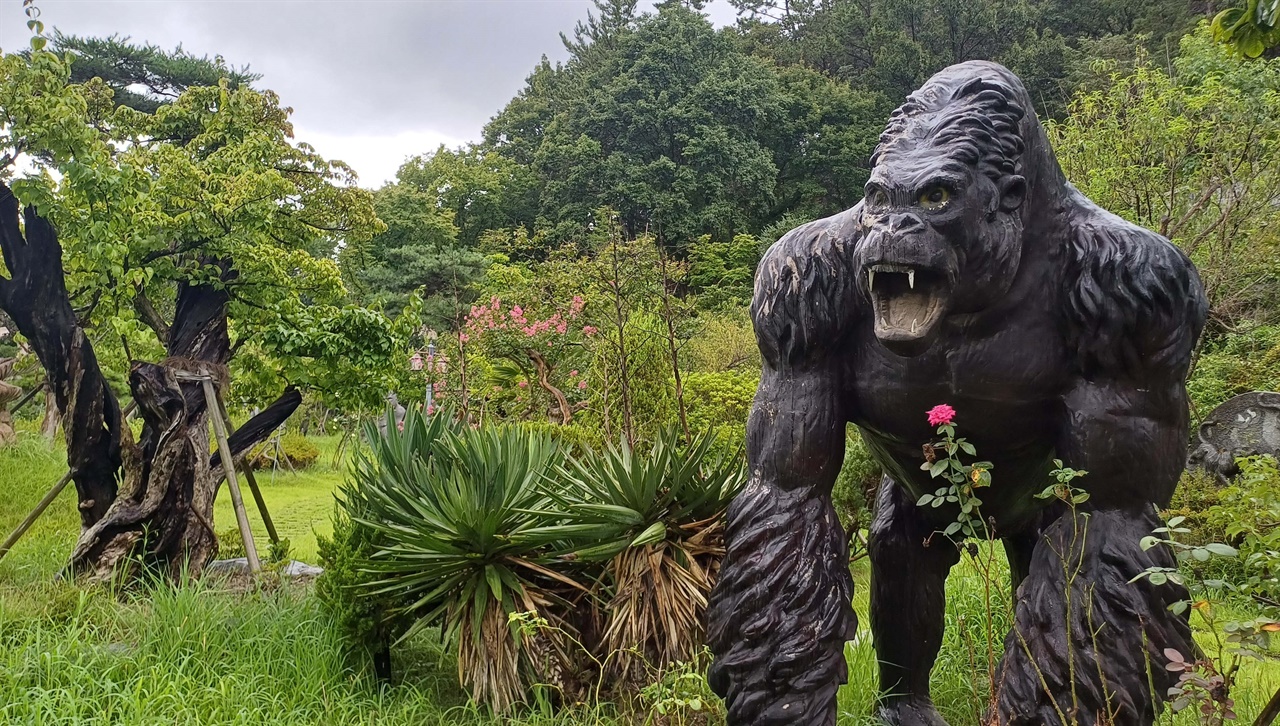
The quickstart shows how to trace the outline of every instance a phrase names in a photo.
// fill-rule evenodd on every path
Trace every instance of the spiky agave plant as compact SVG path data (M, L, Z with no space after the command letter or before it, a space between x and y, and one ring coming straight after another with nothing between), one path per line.
M576 534L599 543L573 552L579 559L605 561L606 580L611 589L601 645L609 671L625 682L642 678L645 665L660 668L694 657L701 647L703 611L723 553L723 511L747 478L741 456L717 454L714 435L704 432L687 445L673 427L661 433L648 451L636 453L625 442L601 452L572 458L559 472L559 486L549 494L568 515Z
M526 700L531 684L548 676L549 661L560 662L559 647L544 637L525 636L511 615L531 611L558 625L560 594L567 587L582 587L573 579L552 569L555 551L564 549L565 532L556 527L560 519L548 507L539 479L559 460L559 448L551 438L519 429L443 426L414 412L406 416L403 433L388 432L386 444L374 450L376 465L356 470L368 505L360 521L380 534L382 547L367 560L366 569L374 577L365 590L373 597L395 594L414 623L401 641L423 627L442 624L446 642L456 649L460 680L474 699L501 713ZM427 435L433 425L441 428L434 437Z

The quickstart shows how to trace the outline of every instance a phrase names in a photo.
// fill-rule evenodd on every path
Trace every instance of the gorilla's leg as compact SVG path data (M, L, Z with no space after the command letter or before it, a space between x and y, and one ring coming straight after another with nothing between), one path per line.
M997 722L1003 726L1036 726L1059 723L1140 725L1153 723L1158 703L1177 676L1166 670L1162 648L1171 647L1188 656L1195 651L1187 621L1167 611L1170 604L1187 596L1186 589L1176 585L1153 586L1144 579L1130 585L1129 580L1148 567L1174 567L1175 559L1164 546L1142 551L1139 541L1162 523L1150 507L1135 511L1114 509L1064 515L1046 528L1035 548L1027 578L1017 596L1014 630L1007 636L997 691Z
M748 423L748 457L752 477L727 509L726 520L726 554L707 607L707 641L716 659L707 673L710 686L726 700L728 726L835 726L837 688L848 679L843 646L856 632L846 534L831 503L830 492L843 460L845 424L838 405L837 377L822 369L777 371L766 368Z
M935 530L924 521L916 504L896 482L884 476L878 493L875 514L870 532L869 549L872 571L870 603L871 626L880 670L880 718L894 726L946 726L932 704L929 689L929 676L941 644L945 623L945 580L950 569L959 559L958 548L944 536L925 542Z

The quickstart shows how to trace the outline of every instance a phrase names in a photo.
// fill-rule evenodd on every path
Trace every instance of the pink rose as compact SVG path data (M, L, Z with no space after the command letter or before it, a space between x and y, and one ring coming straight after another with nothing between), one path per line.
M586 381L579 381L577 385L578 389L584 389L588 386L587 385Z
M519 381L517 385L521 388L527 388L527 382L522 380L523 381Z
M932 426L937 426L950 424L954 419L956 412L951 406L944 404L940 404L927 411L928 423Z

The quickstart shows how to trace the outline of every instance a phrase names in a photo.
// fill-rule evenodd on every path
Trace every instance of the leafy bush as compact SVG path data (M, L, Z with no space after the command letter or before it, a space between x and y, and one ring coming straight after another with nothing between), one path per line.
M367 530L377 549L361 558L353 586L376 602L389 602L389 614L411 623L401 639L424 627L442 625L445 642L457 651L459 676L474 698L501 713L526 700L531 684L543 681L563 656L545 651L547 642L522 636L510 618L524 612L536 612L559 628L565 628L561 595L567 589L586 589L569 577L552 569L564 533L555 527L562 515L544 512L546 500L540 479L561 457L559 446L550 437L513 427L477 429L445 423L447 415L424 417L416 410L406 414L404 431L389 430L383 438L370 426L371 453L359 457L346 501L360 502L346 512L353 523Z
M1237 589L1280 606L1280 527L1275 526L1280 520L1280 466L1275 458L1268 456L1239 458L1241 473L1233 485L1222 491L1221 503L1211 508L1206 516L1210 524L1225 530L1225 541L1239 548L1244 573L1241 580L1233 583Z
M610 591L600 652L612 656L607 670L623 683L640 678L645 664L661 667L691 659L700 648L703 613L723 552L723 511L747 478L741 459L715 455L713 434L706 431L685 447L678 430L668 429L658 435L651 449L639 456L625 444L572 459L557 472L561 483L548 493L562 509L577 539L588 545L575 550L572 555L588 562L602 561Z
M329 607L354 655L360 658L372 658L377 675L385 680L391 677L389 650L391 643L407 631L412 621L404 610L411 602L406 594L393 592L373 593L371 585L379 578L367 569L368 559L388 545L388 538L377 528L365 524L374 508L369 493L375 482L408 477L415 461L430 459L444 432L454 430L456 425L447 416L435 416L424 420L419 409L406 411L404 430L390 428L384 436L377 434L376 426L367 429L368 450L357 448L350 477L340 485L336 498L332 537L318 536L318 554L325 571L316 582L316 595Z
M721 515L746 476L740 458L716 455L713 436L705 433L686 446L676 430L661 432L652 448L637 456L625 444L600 453L585 445L574 457L551 436L531 425L473 428L410 410L402 431L369 429L370 449L357 455L354 469L340 496L333 537L320 542L326 571L317 586L358 653L385 653L385 644L426 627L441 626L445 645L457 653L460 679L474 699L501 713L550 691L569 701L585 695L583 676L594 670L597 683L617 683L695 656L700 643L702 612L723 551Z
M1229 334L1219 340L1205 345L1188 386L1194 417L1197 421L1204 418L1216 407L1233 396L1256 390L1274 390L1280 383L1280 325L1245 325L1240 331Z
M1168 508L1163 514L1166 520L1179 516L1184 517L1180 525L1190 531L1181 539L1186 543L1196 545L1225 541L1227 537L1225 523L1221 515L1213 514L1214 508L1223 503L1224 488L1212 474L1199 469L1187 469L1183 474Z
M277 443L270 440L256 448L252 461L255 469L270 467L274 468L283 467L295 469L304 469L310 467L319 457L319 449L308 439L299 433L288 432L281 435Z
M684 398L687 409L688 423L691 431L708 431L716 433L721 447L726 451L734 451L741 448L745 439L746 423L759 381L759 374L755 371L725 371L721 372L694 372L683 374Z
M832 499L837 513L846 529L869 527L876 491L882 476L881 465L873 459L857 428L850 426L847 433L844 463L833 487Z
M217 533L218 547L218 557L222 559L232 559L246 556L244 545L238 526L235 526Z

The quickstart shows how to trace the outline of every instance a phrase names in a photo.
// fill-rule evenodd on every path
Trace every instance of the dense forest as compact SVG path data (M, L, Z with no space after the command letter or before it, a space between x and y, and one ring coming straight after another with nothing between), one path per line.
M319 553L332 574L318 586L341 628L388 675L387 642L441 621L469 695L500 712L537 699L532 683L551 678L562 697L588 698L588 685L528 665L528 648L561 648L517 623L521 612L541 611L596 652L637 641L663 667L697 658L701 612L718 560L722 507L740 482L745 421L760 377L760 360L748 313L756 267L765 249L793 227L858 204L884 122L910 92L942 67L968 59L994 59L1024 79L1069 181L1105 208L1171 239L1197 264L1211 307L1188 382L1193 426L1234 394L1280 387L1280 22L1257 0L1240 10L1225 0L732 0L738 22L716 29L697 0L665 0L642 12L634 0L597 0L588 18L562 36L567 60L541 62L473 144L408 150L394 182L368 190L344 162L324 158L294 133L287 106L251 68L118 37L77 37L46 29L33 13L31 47L0 55L0 234L5 253L0 292L0 399L48 385L47 410L61 413L82 531L71 569L116 578L134 557L178 580L218 551L211 518L222 464L191 463L198 486L179 525L161 510L129 518L111 506L119 493L155 487L165 407L150 405L146 360L215 377L236 420L288 408L252 444L275 428L337 439L333 460L353 463L332 528ZM1173 508L1204 543L1233 540L1252 564L1233 572L1233 594L1272 607L1280 598L1280 541L1267 512L1280 516L1280 473L1253 461L1248 492L1189 475ZM389 470L410 480L504 481L510 492L439 504L440 492L416 492L446 510L458 539L531 563L525 569L482 567L463 578L455 543L406 536L426 514L383 476ZM866 492L880 472L852 427L834 498L855 544L868 520ZM572 610L573 588L590 581L617 595L655 553L652 590L679 596ZM204 408L194 407L187 436L202 458L210 448ZM642 666L622 657L596 670L635 686ZM554 471L575 494L526 489L541 470ZM362 429L390 413L396 399L411 409L401 428ZM450 557L439 584L404 563ZM642 628L616 615L624 606L649 615ZM587 534L595 547L547 553ZM603 501L627 513L620 521L591 508ZM128 423L124 400L138 402L142 423ZM193 401L197 386L182 378L174 389ZM1254 635L1280 624L1253 620ZM517 530L544 537L511 543Z

